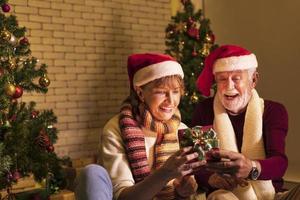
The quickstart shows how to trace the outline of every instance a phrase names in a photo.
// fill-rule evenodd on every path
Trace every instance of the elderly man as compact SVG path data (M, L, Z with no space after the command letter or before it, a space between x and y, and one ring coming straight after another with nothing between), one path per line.
M197 181L199 186L206 189L209 195L208 199L254 200L261 199L265 200L278 198L277 192L282 191L283 182L282 178L287 168L288 160L285 151L285 140L288 129L288 115L286 109L282 104L273 101L261 99L255 89L258 80L257 63L256 56L247 50L241 47L232 45L225 45L216 49L206 58L204 68L197 81L197 86L201 93L206 96L210 96L210 89L215 80L217 91L214 97L208 98L198 104L195 111L191 125L212 126L216 131L220 140L220 151L212 153L215 158L221 158L221 162L208 163L206 170L201 170L197 175ZM295 194L289 194L289 198L295 199Z

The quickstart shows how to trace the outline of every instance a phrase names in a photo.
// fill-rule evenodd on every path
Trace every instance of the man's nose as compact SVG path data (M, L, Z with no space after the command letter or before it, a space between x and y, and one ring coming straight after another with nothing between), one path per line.
M228 90L235 88L234 87L234 81L230 78L229 78L226 83L226 86Z

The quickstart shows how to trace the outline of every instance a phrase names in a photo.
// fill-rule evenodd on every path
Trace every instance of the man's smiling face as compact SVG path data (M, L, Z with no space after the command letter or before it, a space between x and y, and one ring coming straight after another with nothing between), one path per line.
M219 72L215 73L215 78L217 85L217 96L220 100L222 104L225 108L228 111L232 114L238 114L244 111L251 97L251 92L253 88L254 88L256 84L252 76L250 77L248 70L235 70L237 71Z

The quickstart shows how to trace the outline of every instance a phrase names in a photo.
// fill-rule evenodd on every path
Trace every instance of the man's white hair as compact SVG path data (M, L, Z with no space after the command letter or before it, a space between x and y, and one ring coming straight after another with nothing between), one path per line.
M249 80L252 80L254 74L257 70L257 68L249 68L248 70L247 68L248 76Z

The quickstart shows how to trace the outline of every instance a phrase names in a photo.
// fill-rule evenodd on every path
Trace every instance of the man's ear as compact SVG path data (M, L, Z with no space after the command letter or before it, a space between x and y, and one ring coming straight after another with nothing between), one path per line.
M259 73L256 71L255 71L252 76L252 87L255 88L258 82L259 77Z
M134 87L136 93L138 97L141 102L144 102L144 97L142 88L141 88L137 86Z

